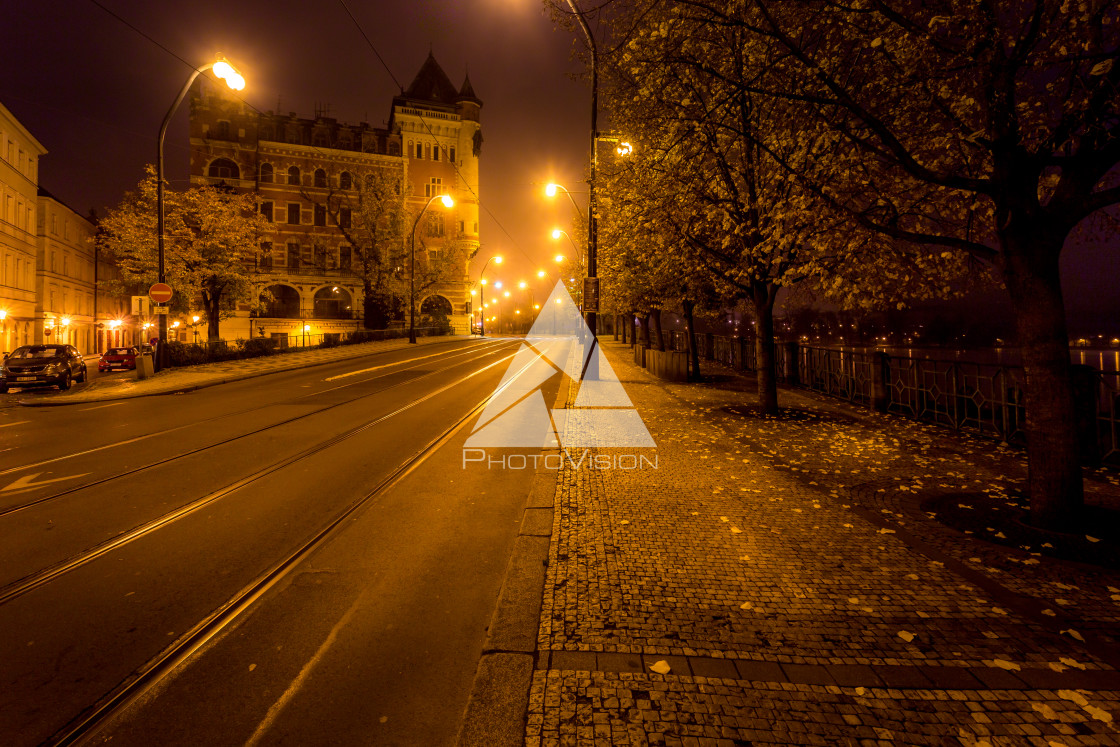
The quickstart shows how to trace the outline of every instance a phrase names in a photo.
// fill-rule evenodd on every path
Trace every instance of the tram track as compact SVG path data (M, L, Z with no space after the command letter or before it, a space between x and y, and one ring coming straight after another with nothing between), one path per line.
M311 457L383 423L415 407L512 358L511 353L400 407L381 417L325 439L294 454L274 462L227 485L111 538L63 561L47 567L0 587L0 606L89 563L104 555L150 534L240 490L259 482L273 473ZM64 495L76 490L134 474L138 471L163 464L169 460L164 460L58 494ZM411 383L426 377L465 364L461 362L400 383ZM342 404L348 404L371 395L367 394ZM335 405L307 415L317 414L339 405ZM492 355L497 351L491 350L480 358ZM397 385L376 392L380 395ZM235 438L205 448L229 443ZM279 423L262 430L285 424ZM284 422L301 419L297 417Z
M513 374L505 384L483 398L463 415L401 461L373 487L345 506L296 548L266 569L157 655L136 669L129 678L55 733L45 744L56 745L90 744L115 717L159 688L163 682L252 610L257 602L281 583L307 559L341 532L351 518L414 471L451 439L496 396L532 366L528 364ZM513 358L511 354L470 375L477 375ZM431 393L422 400L427 400L461 383L457 381ZM417 401L381 418L381 422L419 403Z
M397 387L407 385L458 366L492 355L502 347L502 343L491 343L481 351L476 348L447 356L453 358L473 355L473 357L359 396L257 428L251 431L152 461L126 470L27 501L0 509L0 519L80 491L127 477L256 435L315 416L333 409L347 406ZM210 424L217 420L236 418L275 407L277 403L271 403L192 422L175 428L123 440L91 449L0 471L0 476L16 473L89 455L100 451L133 445L141 441L198 426ZM386 368L393 368L403 364L411 364L393 371L300 395L295 400L306 399L342 389L361 385L423 366L415 358L398 363L382 364ZM420 361L443 354L423 356Z

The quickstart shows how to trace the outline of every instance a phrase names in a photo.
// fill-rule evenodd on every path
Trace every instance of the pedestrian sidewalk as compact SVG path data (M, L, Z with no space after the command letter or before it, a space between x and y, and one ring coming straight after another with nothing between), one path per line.
M656 443L656 469L574 469L569 461L560 469L525 737L527 745L1066 745L1120 745L1120 569L1053 558L1083 548L1110 563L1120 552L1116 537L1051 537L1018 523L1016 503L1026 483L1023 455L1006 447L795 390L780 390L781 417L759 415L751 381L721 369L713 382L690 386L662 382L631 363L630 347L606 340L603 348ZM1090 480L1087 500L1102 511L1120 509L1120 487L1114 474Z
M273 373L303 368L410 347L407 338L402 338L296 352L168 369L144 380L137 380L134 373L97 378L85 386L51 396L43 396L36 390L28 390L18 403L27 406L53 406L122 399L193 390ZM419 337L417 341L419 345L436 344L471 338L464 336ZM95 368L97 363L96 358L88 363Z

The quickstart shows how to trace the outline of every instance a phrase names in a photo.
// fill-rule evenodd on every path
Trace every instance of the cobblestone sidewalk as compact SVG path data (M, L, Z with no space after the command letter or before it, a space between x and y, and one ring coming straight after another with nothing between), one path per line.
M528 745L1041 745L1120 745L1120 572L1048 557L1044 546L1009 547L990 537L956 531L938 520L930 499L968 508L969 495L998 500L1022 486L1026 469L1019 453L937 428L854 408L807 392L781 390L782 418L763 418L749 408L755 397L738 386L668 385L631 364L629 347L605 341L604 350L657 444L655 469L575 469L569 461L560 472L526 731ZM1088 500L1120 506L1120 489L1112 477L1091 483Z
M408 339L394 339L281 354L168 369L144 380L137 380L132 373L98 378L86 386L63 393L33 390L0 397L5 400L27 406L48 406L74 404L130 398L202 388L267 374L297 369L409 347ZM438 344L449 341L470 339L465 336L443 336L439 337L418 337L418 345ZM96 369L97 359L93 358L86 363Z

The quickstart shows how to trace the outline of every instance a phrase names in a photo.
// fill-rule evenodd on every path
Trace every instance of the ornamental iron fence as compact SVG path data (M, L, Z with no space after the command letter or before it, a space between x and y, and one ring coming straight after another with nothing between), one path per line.
M988 363L894 356L882 351L861 351L805 346L792 342L775 344L775 373L779 381L864 406L1019 446L1026 444L1025 376L1022 366ZM1081 438L1083 461L1089 466L1103 463L1120 466L1120 373L1073 363L1073 391ZM699 332L695 336L698 357L737 369L751 371L756 369L754 340ZM689 352L688 333L673 329L662 333L666 351Z

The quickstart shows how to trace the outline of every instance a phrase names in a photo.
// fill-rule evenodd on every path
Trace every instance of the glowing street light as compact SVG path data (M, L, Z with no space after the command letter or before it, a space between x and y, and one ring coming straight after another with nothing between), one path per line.
M480 302L484 311L488 306L484 300L484 289L488 281L484 277L485 272L490 263L501 264L503 260L500 255L494 255L484 265L480 273ZM480 313L480 337L484 337L485 331L485 325L486 319L484 313ZM499 282L496 287L501 287Z
M158 283L165 283L164 222L164 199L163 194L164 176L164 139L171 119L196 78L210 68L216 77L225 81L230 88L238 91L245 88L245 80L227 60L220 58L214 62L206 64L193 70L168 111L160 127L158 139L157 174L157 234L158 256ZM163 368L167 361L167 347L161 343L167 339L167 316L162 313L159 317L159 336L160 344L157 349L159 368Z
M561 185L556 183L548 183L545 188L545 193L549 198L555 197L558 191L563 191L568 197L577 213L581 213L582 211L576 203L572 194L568 189Z

